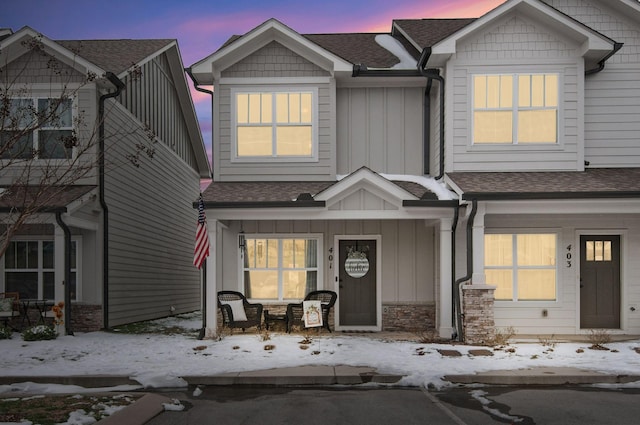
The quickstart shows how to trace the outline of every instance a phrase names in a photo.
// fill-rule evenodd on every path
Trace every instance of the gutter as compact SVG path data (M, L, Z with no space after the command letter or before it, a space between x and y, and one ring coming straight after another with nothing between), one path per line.
M108 314L109 306L109 294L108 263L109 259L108 252L108 208L105 198L105 134L104 121L105 115L104 106L106 99L117 97L126 86L113 72L106 72L104 76L116 87L115 91L100 96L98 109L99 135L99 200L103 213L103 328L108 329L109 318Z
M462 195L462 200L544 200L567 199L592 199L605 198L609 199L614 198L640 198L640 191L619 191L615 192L593 191L586 191L582 192L527 192L523 193L513 192L467 192Z
M614 46L612 51L607 54L602 60L598 62L598 66L596 68L590 69L585 71L585 76L591 75L597 73L601 71L605 68L605 62L612 56L616 53L623 47L624 43L622 43L614 42Z
M74 336L71 326L71 246L71 233L69 228L62 218L62 211L56 211L56 221L63 231L65 236L64 251L64 307L64 321L66 335Z
M462 309L462 304L460 294L460 289L462 284L471 279L473 270L473 226L477 210L477 199L472 199L472 208L467 221L466 234L467 243L466 252L467 257L466 262L467 274L463 277L455 281L453 289L454 294L454 298L456 301L455 309L457 316L457 337L458 341L463 341L463 329L462 322L463 318Z

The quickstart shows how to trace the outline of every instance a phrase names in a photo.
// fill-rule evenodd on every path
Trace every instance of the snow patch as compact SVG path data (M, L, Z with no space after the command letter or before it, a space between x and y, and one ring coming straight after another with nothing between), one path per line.
M398 58L400 62L394 65L391 69L417 69L417 61L409 54L401 43L390 35L386 34L380 34L375 37L375 41L381 46L390 52Z

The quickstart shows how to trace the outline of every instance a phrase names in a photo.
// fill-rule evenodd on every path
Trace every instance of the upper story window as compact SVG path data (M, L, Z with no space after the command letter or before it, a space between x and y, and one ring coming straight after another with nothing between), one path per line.
M0 130L0 157L4 159L67 159L72 157L75 144L75 136L73 126L73 101L68 98L15 98L7 100L6 104L0 106L0 116L2 120L2 126Z
M492 75L473 75L473 144L556 144L558 140L558 107L559 87L557 74L496 74Z
M556 233L537 234L533 233L529 234L485 234L484 242L485 246L485 271L487 283L496 286L495 295L496 301L555 301L557 297L557 275L556 256L557 237Z
M232 94L235 104L235 159L280 159L311 160L317 158L316 123L316 107L317 91L313 90L293 91L258 90L249 92L236 92Z

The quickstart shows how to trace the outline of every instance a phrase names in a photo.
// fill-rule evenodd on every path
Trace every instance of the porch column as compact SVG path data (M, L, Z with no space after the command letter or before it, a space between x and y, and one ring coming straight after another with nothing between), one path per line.
M208 233L210 245L210 254L206 260L206 281L202 283L206 286L206 300L202 300L202 304L206 306L206 329L205 338L213 338L217 336L217 277L218 273L217 266L217 258L219 251L217 242L218 232L218 220L213 219L209 219L207 224L208 228Z
M64 281L65 275L65 264L64 260L65 250L65 237L63 229L59 225L54 223L54 297L53 302L57 303L65 300L65 284L68 283ZM66 335L66 326L58 326L57 329L60 335ZM71 307L65 305L65 309Z
M438 303L439 311L437 326L440 338L450 339L453 333L452 310L452 272L451 268L452 260L452 227L453 219L449 218L444 218L440 220L440 235L439 239L440 251L439 253L440 261L439 267L440 271L440 287Z
M473 266L471 282L472 285L486 285L486 278L484 270L484 251L485 215L486 211L484 203L478 203L477 210L472 229L473 239L473 245L472 249L473 255Z

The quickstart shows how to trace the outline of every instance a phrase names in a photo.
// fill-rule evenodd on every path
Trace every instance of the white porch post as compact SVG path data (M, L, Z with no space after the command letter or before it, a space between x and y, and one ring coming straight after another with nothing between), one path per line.
M54 224L54 301L56 303L65 300L65 286L68 282L64 282L65 274L64 262L65 248L65 237L63 229L58 224ZM60 326L57 329L61 336L66 334L66 326ZM65 305L65 309L71 307Z
M452 273L451 269L452 259L452 226L453 220L449 218L442 218L439 223L440 227L440 251L439 255L440 259L440 287L438 303L439 305L439 314L437 323L439 335L442 338L450 339L453 333L452 312Z
M218 220L208 220L208 229L210 245L210 254L206 260L206 282L205 280L207 299L202 301L206 306L206 330L205 337L212 338L217 336L217 276L218 272L217 267L217 258L219 250L217 242L218 230Z
M484 248L485 216L486 211L484 203L478 203L477 210L472 229L473 239L473 266L471 282L472 285L486 285L486 276L484 270Z

